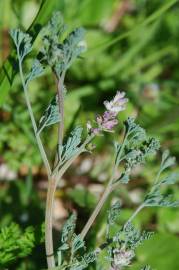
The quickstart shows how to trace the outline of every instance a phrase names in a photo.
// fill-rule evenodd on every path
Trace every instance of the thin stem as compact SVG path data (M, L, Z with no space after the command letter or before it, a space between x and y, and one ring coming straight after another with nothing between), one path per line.
M59 110L60 118L61 118L59 123L58 134L58 145L61 146L63 145L64 126L64 94L63 87L64 89L63 83L64 85L65 71L59 79L58 78L57 89L58 100Z
M25 99L28 110L31 120L32 124L36 139L37 143L42 159L47 170L48 175L49 177L51 173L51 169L45 152L40 136L37 132L37 127L36 123L32 109L28 93L27 86L24 79L22 68L22 64L20 58L19 50L17 50L19 61L19 67L20 75L24 92L25 96Z
M135 211L132 215L124 225L123 228L125 228L129 223L130 222L134 219L139 212L146 206L143 202ZM97 249L98 251L99 252L100 252L106 248L107 247L114 242L114 238L115 236L111 238L107 240L108 241L104 243L100 245L101 246Z
M50 269L53 267L55 267L55 261L53 247L53 233L52 229L53 225L53 209L54 201L56 186L56 179L54 178L50 179L49 178L48 187L47 197L46 204L45 223L45 243L46 253L48 268Z
M22 68L22 63L20 59L20 57L19 50L17 50L19 61L19 68L22 85L24 90L25 98L28 110L31 120L36 139L40 152L42 159L47 170L48 178L49 179L48 184L48 188L46 205L45 226L45 244L46 248L47 260L48 268L54 267L55 265L55 261L53 253L53 249L52 228L52 215L53 205L54 191L55 193L54 186L54 181L50 181L51 169L44 149L40 136L37 131L37 127L30 101L28 94L27 86L24 79Z
M140 205L139 206L134 212L132 215L124 225L124 229L130 222L131 224L131 222L136 216L145 206L145 204L143 203Z
M161 167L157 174L156 178L154 182L154 186L155 185L157 184L161 174L162 170L162 169Z
M112 175L105 189L103 194L95 208L87 222L84 227L81 233L81 238L84 239L90 228L94 222L100 211L107 199L109 195L113 190L113 185L112 185L114 178L117 167L119 164L118 160L119 161L120 160L123 150L125 146L128 134L126 133L124 137L124 139L121 147L119 151L119 154L117 155L117 159L115 159L114 163L114 167L112 173Z
M86 145L92 140L93 136L89 136L81 146L80 146L78 151L75 156L68 160L60 170L53 173L52 179L49 179L48 185L48 189L46 205L45 225L45 235L46 251L48 267L49 268L55 267L55 262L53 248L53 230L52 232L53 224L53 210L55 194L56 189L59 181L65 172L76 158L79 155L84 151Z
M103 194L97 205L94 210L92 214L85 225L81 233L81 238L84 239L89 230L91 226L94 222L102 207L107 199L109 194L110 194L111 190L110 191L110 186L108 185Z
M61 119L59 126L58 142L59 145L62 145L63 144L63 140L64 126L64 104L63 89L63 83L62 85L61 79L59 79L58 84L58 95L59 107L59 111Z
M53 174L53 175L57 175L57 178L60 179L60 178L65 172L72 163L81 153L85 151L85 148L88 143L91 142L94 137L94 135L89 135L91 136L88 136L81 146L78 149L78 150L75 155L71 157L68 161L65 162L61 168L60 169L60 164L54 169Z

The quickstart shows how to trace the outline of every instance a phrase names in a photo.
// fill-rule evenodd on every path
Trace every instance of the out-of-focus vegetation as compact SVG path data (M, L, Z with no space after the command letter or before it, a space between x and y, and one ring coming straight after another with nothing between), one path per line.
M74 125L78 123L85 125L87 120L93 119L95 113L100 112L103 101L113 96L117 89L125 90L130 101L127 110L121 114L120 122L130 115L136 116L139 123L152 135L156 136L161 140L162 148L169 148L174 156L179 157L179 123L178 119L179 111L179 91L178 87L179 75L179 52L178 48L179 40L179 4L177 0L120 0L63 0L59 1L55 0L37 1L8 0L0 2L1 51L0 60L2 67L0 71L0 174L1 181L0 198L1 219L0 224L1 228L14 222L20 224L22 230L28 226L33 225L38 228L44 221L44 203L46 187L46 179L39 154L34 139L28 114L25 107L23 94L18 76L16 76L16 67L11 64L13 55L10 38L8 33L9 29L19 27L32 32L38 37L34 40L35 48L39 47L38 33L40 26L45 24L52 14L53 10L60 10L71 30L77 26L83 26L87 29L86 40L88 49L83 58L77 61L67 75L66 86L68 90L66 101L66 115L65 122L67 131ZM67 210L77 209L79 226L83 224L94 206L102 189L102 184L108 177L110 170L110 159L109 152L113 134L96 140L96 151L99 156L95 159L89 155L83 156L69 171L64 180L63 186L56 195L54 226L56 230L56 239L58 244L60 223L67 215ZM135 221L138 227L145 227L157 231L157 235L138 249L138 260L131 269L139 269L140 265L150 264L154 269L163 270L175 270L179 268L177 257L179 246L179 213L177 209L156 209L144 211ZM116 197L122 198L124 207L121 216L121 223L129 217L133 207L139 203L142 198L142 191L148 187L157 168L157 162L152 160L150 165L144 170L140 167L134 174L135 179L127 191L123 186L116 193ZM38 119L55 91L54 78L47 76L32 83L31 89L31 100ZM46 265L43 246L39 245L33 252L32 256L18 260L10 265L9 269L40 269ZM105 219L106 209L103 209L99 221L94 227L89 239L92 247L95 243L94 239L100 240L103 230ZM56 141L52 130L44 136L48 151L51 153ZM100 228L99 235L95 236L95 231ZM170 189L177 196L179 191ZM119 125L117 135L122 127ZM15 182L8 182L12 178Z

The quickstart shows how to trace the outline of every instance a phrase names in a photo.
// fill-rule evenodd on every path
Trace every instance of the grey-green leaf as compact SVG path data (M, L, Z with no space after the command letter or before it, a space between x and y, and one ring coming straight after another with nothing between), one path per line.
M160 182L160 184L164 184L171 185L175 184L178 179L179 181L179 173L172 173L163 178Z
M65 223L62 229L61 241L62 243L66 243L69 239L70 240L74 232L76 225L76 215L74 212L68 219Z
M38 127L38 133L39 133L46 127L54 124L60 122L60 116L58 104L58 98L56 95L52 100L51 102L40 119Z
M76 127L71 133L68 139L66 144L61 148L59 150L60 153L58 154L62 154L62 160L63 162L69 159L73 156L75 155L78 150L79 147L78 147L81 142L81 137L83 129L84 128L78 127Z
M32 65L32 66L31 70L26 79L26 84L27 84L31 81L38 77L42 76L44 72L44 69L42 65L39 60L35 59Z
M71 250L72 254L73 254L79 250L79 249L84 248L85 243L81 237L81 235L75 235L75 236L72 242L72 246Z
M22 61L26 55L30 52L31 52L32 48L32 37L28 34L23 32L19 29L12 29L11 31L10 29L10 34L16 46L17 50L18 53L20 58L19 60Z

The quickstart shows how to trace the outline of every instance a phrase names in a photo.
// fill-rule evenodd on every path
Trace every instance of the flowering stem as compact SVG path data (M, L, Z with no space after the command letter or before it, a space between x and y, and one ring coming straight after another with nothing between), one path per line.
M91 226L95 220L101 209L108 197L111 191L110 186L111 185L108 185L103 194L97 205L92 214L88 220L81 233L81 238L84 239L89 230Z
M118 165L119 165L118 160L120 160L122 153L126 143L128 134L127 133L124 135L124 139L118 155L117 161L115 158L114 167L112 173L112 175L105 189L103 194L95 208L87 222L84 227L81 233L81 238L84 239L90 228L94 222L100 211L107 199L110 194L113 190L113 183L116 170Z

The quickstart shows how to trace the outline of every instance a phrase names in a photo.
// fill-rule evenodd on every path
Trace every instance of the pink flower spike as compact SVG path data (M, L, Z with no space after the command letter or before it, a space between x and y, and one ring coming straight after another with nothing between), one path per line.
M105 111L103 115L103 119L106 121L110 119L115 118L117 114L114 112L109 111Z
M115 127L118 123L118 120L116 119L112 119L106 122L103 122L102 127L107 130L110 131L114 128L114 125Z

